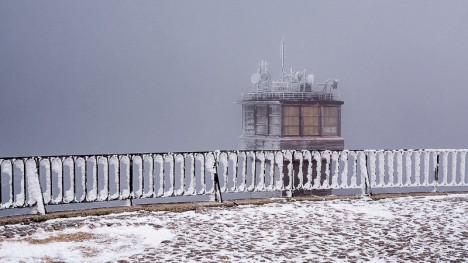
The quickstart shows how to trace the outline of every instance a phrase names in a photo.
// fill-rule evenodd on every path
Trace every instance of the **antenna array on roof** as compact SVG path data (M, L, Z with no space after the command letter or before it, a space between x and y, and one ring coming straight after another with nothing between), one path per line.
M307 70L298 71L294 72L292 67L289 74L285 73L284 69L285 63L285 43L283 39L281 42L281 80L272 80L271 75L268 70L268 62L262 60L259 64L257 71L251 75L251 82L255 92L327 92L327 91L331 93L331 90L337 88L338 80L327 80L326 82L317 84L317 86L322 86L321 90L313 91L315 78L313 74L307 74Z

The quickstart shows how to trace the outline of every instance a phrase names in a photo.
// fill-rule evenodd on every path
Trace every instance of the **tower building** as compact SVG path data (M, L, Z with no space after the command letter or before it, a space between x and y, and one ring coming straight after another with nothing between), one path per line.
M308 74L306 70L298 71L293 71L292 67L287 74L284 69L284 41L281 46L282 71L279 79L273 80L269 71L267 61L262 61L259 65L257 71L251 75L252 91L242 94L242 99L238 103L242 105L242 134L239 138L239 148L243 150L283 150L287 149L298 150L304 149L311 150L344 150L344 140L341 136L341 107L344 103L340 94L335 93L339 81L335 79L329 79L323 82L314 84L314 74Z

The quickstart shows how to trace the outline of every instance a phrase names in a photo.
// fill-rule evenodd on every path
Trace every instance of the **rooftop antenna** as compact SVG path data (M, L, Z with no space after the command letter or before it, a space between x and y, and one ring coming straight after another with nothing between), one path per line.
M284 37L282 38L281 47L281 51L282 67L282 81L284 81L284 56L285 58L284 51Z

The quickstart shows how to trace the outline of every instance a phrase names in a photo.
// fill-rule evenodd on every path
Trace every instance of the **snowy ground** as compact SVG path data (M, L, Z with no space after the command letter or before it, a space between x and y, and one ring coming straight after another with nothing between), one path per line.
M0 226L0 262L33 261L100 262L110 261L225 262L239 261L246 262L316 261L351 262L361 261L384 262L431 261L456 262L468 260L468 193L445 196L395 198L375 201L362 199L354 200L285 202L259 206L240 206L228 208L204 208L200 210L180 213L166 212L138 212L54 220L26 225Z

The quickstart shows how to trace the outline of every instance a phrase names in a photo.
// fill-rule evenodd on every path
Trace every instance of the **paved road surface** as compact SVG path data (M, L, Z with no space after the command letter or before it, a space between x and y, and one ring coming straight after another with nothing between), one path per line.
M460 262L468 259L468 194L444 196L393 198L374 201L369 199L351 200L282 202L260 206L239 206L228 208L206 208L182 213L141 211L104 216L57 219L26 225L0 226L0 261L5 262L29 261L102 262L130 261L193 262L349 262L363 261L382 262Z

